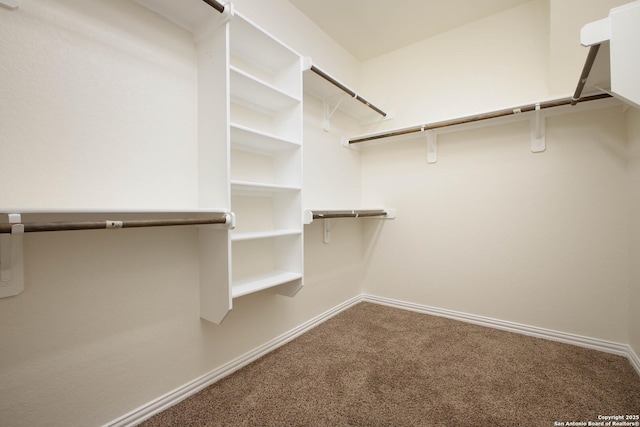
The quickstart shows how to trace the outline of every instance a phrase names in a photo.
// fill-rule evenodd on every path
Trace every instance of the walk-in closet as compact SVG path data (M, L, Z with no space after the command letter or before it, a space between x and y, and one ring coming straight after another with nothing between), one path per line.
M0 0L0 426L336 425L640 425L640 62L640 0L587 0L375 1L367 0Z

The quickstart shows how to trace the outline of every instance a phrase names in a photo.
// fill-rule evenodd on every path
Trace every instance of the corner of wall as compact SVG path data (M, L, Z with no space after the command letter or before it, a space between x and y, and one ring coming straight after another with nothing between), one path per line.
M626 113L627 133L628 140L629 194L630 201L629 224L630 231L629 254L630 281L629 286L629 345L637 358L640 353L640 323L637 317L632 315L640 303L640 193L637 189L640 189L640 110L631 107ZM640 372L640 360L639 359L636 367Z

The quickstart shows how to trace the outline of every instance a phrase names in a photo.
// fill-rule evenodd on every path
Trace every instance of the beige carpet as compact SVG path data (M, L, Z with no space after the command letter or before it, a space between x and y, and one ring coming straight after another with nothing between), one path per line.
M143 426L527 426L554 426L555 422L597 422L598 416L640 414L640 378L626 358L583 348L368 303L361 303L338 315L309 332L217 383L145 422Z

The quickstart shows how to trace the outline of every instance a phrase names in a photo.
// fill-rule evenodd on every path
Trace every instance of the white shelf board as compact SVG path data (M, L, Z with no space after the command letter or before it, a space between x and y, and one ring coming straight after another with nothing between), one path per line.
M290 95L283 92L272 85L254 77L247 73L235 67L230 66L231 92L231 98L237 102L261 110L265 110L272 114L276 113L280 110L300 104L300 100Z
M237 124L231 123L231 142L232 148L236 149L264 154L269 154L288 149L300 147L300 143L295 141L279 137L275 135Z
M241 181L231 181L231 188L233 193L239 195L246 195L269 196L275 194L286 192L292 192L301 191L301 187L269 184Z
M262 31L254 24L241 15L237 11L230 27L230 48L233 53L243 59L253 64L274 74L280 70L288 67L295 63L299 59L299 55L291 49L270 35Z
M262 239L278 237L287 236L293 236L302 234L302 231L297 229L285 229L281 230L274 230L258 232L236 233L232 233L232 241L242 241Z
M184 0L178 2L174 0L133 0L138 4L149 9L166 18L194 34L200 31L204 28L212 21L214 21L219 17L220 13L216 10L202 1L194 0Z
M280 271L277 270L257 276L253 276L233 281L232 290L232 297L235 298L277 286L303 278L302 274L292 272Z
M355 119L361 123L371 123L383 119L384 117L332 84L315 73L311 71L306 71L303 73L304 91L308 94L322 101L328 101L333 108L340 102L338 109Z
M637 77L640 70L640 57L637 53L640 48L640 27L638 23L640 19L640 1L635 1L619 7L611 9L608 18L593 22L584 26L581 31L581 44L585 46L601 45L584 87L582 96L586 96L592 93L606 92L637 108L640 108L640 88L637 83Z

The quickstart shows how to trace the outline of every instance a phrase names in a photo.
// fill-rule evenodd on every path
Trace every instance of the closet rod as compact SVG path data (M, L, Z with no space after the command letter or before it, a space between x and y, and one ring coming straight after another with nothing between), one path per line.
M582 100L580 98L583 90L592 68L598 53L600 47L600 43L595 45L591 46L577 86L571 102L572 107Z
M398 136L425 131L486 120L514 115L531 111L535 111L538 104L532 104L517 108L502 110L471 116L419 126L398 130L376 135L352 138L348 140L348 144L356 144L385 138ZM573 98L565 98L561 99L539 103L541 109L551 108L568 105L572 105ZM608 94L604 93L585 97L580 99L580 102L592 101L612 97Z
M201 0L204 2L218 11L218 12L223 13L224 9L224 5L221 4L214 0Z
M384 111L369 102L365 99L360 96L355 92L338 81L323 71L318 68L314 65L311 65L310 70L314 72L321 77L348 94L353 98L354 98L384 117L388 116Z
M370 217L387 216L389 212L383 211L369 211L364 210L360 211L339 211L313 212L313 219L320 219L343 218L353 218Z
M143 220L117 221L112 220L100 221L57 222L30 222L21 224L19 223L0 223L0 234L8 234L12 232L12 227L18 225L24 225L24 232L70 231L77 230L109 229L120 228L133 228L146 227L169 226L196 225L227 224L229 220L227 214L223 217L217 218L195 218L173 219Z

